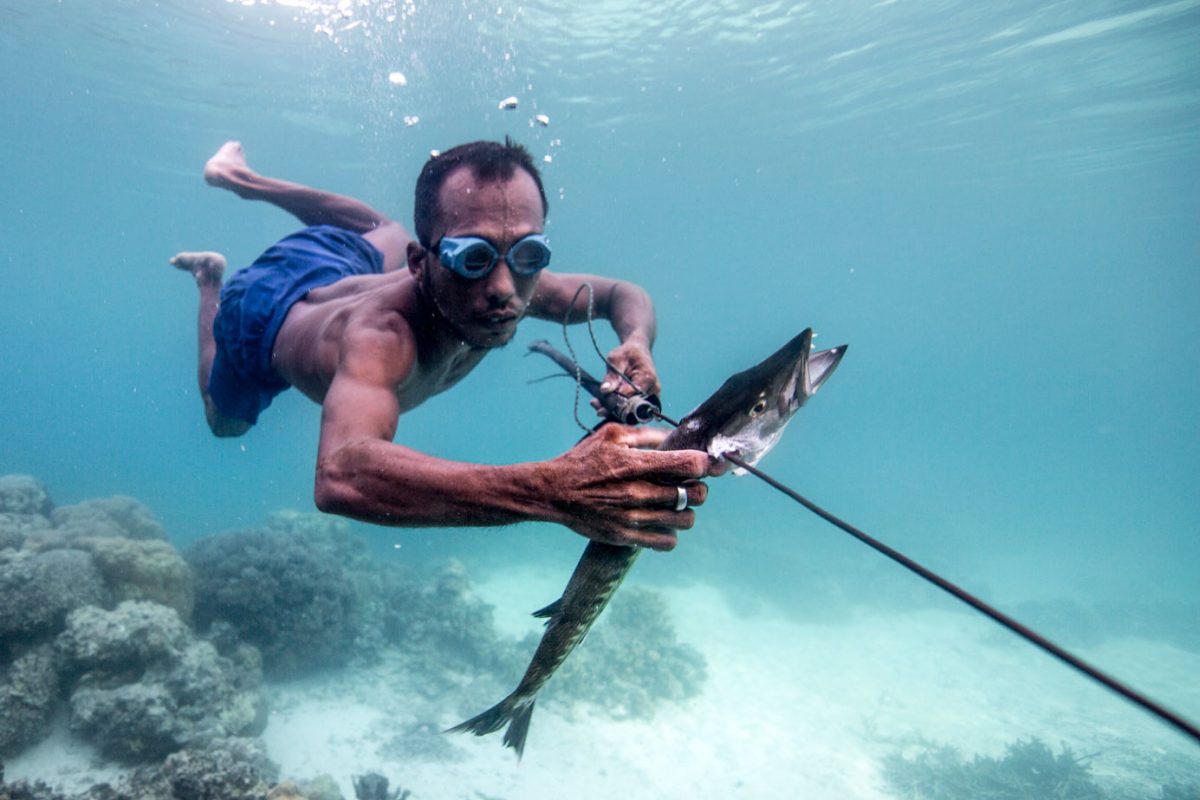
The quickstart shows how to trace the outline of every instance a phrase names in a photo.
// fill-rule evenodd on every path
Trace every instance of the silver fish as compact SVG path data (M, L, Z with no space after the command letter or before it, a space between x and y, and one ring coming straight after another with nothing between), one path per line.
M806 329L761 363L729 378L714 394L683 419L661 444L659 450L695 449L707 452L714 457L735 453L752 465L775 445L794 414L834 371L847 348L843 346L811 353L812 329ZM502 742L522 756L537 693L585 636L608 603L641 552L640 547L612 545L594 541L587 546L561 598L533 615L547 620L545 632L518 687L497 705L447 731L486 735L508 726Z

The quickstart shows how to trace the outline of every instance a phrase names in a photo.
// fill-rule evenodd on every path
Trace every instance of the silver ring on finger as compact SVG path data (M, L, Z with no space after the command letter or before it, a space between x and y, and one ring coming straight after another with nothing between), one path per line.
M688 506L688 498L686 489L682 486L676 486L677 495L674 507L674 511L678 512L685 510Z

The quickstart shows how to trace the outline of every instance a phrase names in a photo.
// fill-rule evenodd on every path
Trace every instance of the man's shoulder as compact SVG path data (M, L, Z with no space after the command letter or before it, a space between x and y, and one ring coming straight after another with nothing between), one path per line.
M385 284L361 296L341 314L341 330L336 334L341 338L357 339L364 336L374 339L381 345L410 343L415 341L414 327L417 319L416 305L406 288Z
M362 364L365 359L404 361L416 353L416 339L412 323L415 319L410 296L412 292L399 281L371 280L391 276L364 276L360 278L347 278L334 285L313 292L290 311L277 338L277 356L310 369L314 367L327 375L332 375L347 359Z

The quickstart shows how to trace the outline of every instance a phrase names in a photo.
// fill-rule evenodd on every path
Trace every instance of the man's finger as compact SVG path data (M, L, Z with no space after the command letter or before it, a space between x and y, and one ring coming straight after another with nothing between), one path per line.
M644 469L651 474L647 476L656 481L664 483L680 483L691 480L697 480L706 476L709 468L710 460L706 453L696 450L674 450L662 451L652 450L638 452L638 457Z
M602 431L609 442L635 448L653 448L659 446L669 433L666 429L645 426L637 427L613 424L605 426Z
M666 485L651 484L643 497L639 494L637 507L657 511L684 512L686 509L702 505L707 497L707 486L700 482L691 481ZM674 524L684 518L668 519L654 516L654 521L659 524L666 524L672 527L684 527ZM680 490L686 503L680 505ZM688 523L686 527L691 527L691 519L687 518Z
M678 542L678 538L674 531L667 529L650 529L636 530L632 529L627 532L628 543L662 552L666 552L674 549Z

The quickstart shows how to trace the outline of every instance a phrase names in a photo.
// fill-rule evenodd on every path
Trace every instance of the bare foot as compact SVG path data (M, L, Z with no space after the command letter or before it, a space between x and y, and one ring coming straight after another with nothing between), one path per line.
M195 279L198 286L220 286L227 262L224 256L215 252L181 252L170 259L170 263L181 270L191 273Z
M228 141L206 162L203 173L205 181L211 185L229 190L243 196L242 183L247 175L253 175L246 161L242 145L236 141Z

